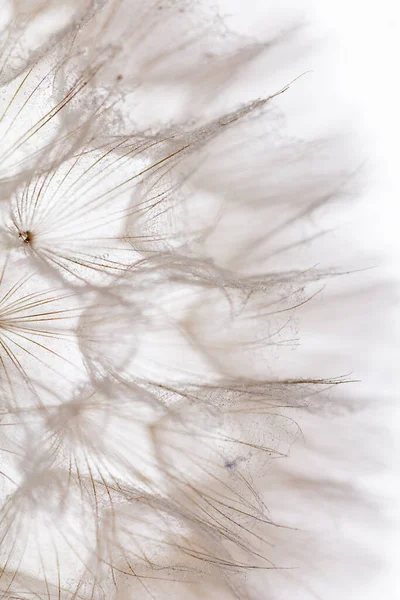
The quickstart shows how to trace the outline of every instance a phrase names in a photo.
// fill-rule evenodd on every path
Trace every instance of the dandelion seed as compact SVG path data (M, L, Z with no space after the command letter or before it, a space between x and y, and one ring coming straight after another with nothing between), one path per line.
M12 265L9 261L3 265L0 281L0 358L3 401L13 404L18 403L21 393L26 397L32 396L35 401L40 403L40 396L45 393L46 388L61 389L70 385L83 375L79 354L76 350L75 328L80 311L79 306L71 294L53 288L44 280L30 271L26 264L17 262Z
M285 358L299 343L298 315L319 299L325 283L338 272L320 261L319 245L327 232L314 222L333 202L349 196L354 167L343 153L341 136L301 141L289 139L277 104L298 82L250 92L243 78L247 68L265 74L266 56L287 38L272 34L269 41L234 34L215 9L200 1L77 0L34 2L6 2L0 26L0 254L0 458L0 591L3 598L42 598L48 600L171 599L251 600L270 572L287 566L275 560L280 530L286 533L287 519L276 519L268 507L270 474L288 459L294 443L304 436L297 415L323 403L332 388L351 379L343 377L322 378L307 358L301 368ZM295 505L296 485L287 486L283 504Z

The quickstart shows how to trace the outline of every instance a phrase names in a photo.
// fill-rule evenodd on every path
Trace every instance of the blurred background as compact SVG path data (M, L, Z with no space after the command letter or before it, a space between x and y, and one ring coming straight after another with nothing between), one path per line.
M304 461L311 460L308 471L315 474L315 486L329 464L330 476L345 484L343 472L348 459L348 489L362 494L373 510L348 508L344 494L341 513L325 504L320 513L307 514L307 506L319 506L326 498L299 493L299 514L315 523L316 536L324 536L327 547L333 530L340 533L344 563L332 577L328 588L315 574L305 578L311 589L285 592L283 585L280 598L317 598L332 599L394 600L400 597L398 546L400 539L400 483L399 462L400 446L399 371L400 330L399 317L400 299L399 173L400 89L397 81L398 71L400 10L394 1L369 2L334 0L275 3L258 0L221 0L219 4L230 25L239 31L261 37L293 30L298 41L295 55L289 47L278 50L279 62L266 73L256 69L249 76L249 90L258 89L261 80L266 82L266 93L271 94L305 72L276 103L285 113L287 133L298 137L341 130L350 134L348 141L360 158L360 176L357 180L358 190L349 204L327 217L334 220L337 260L347 256L355 269L362 269L343 282L334 283L329 296L323 295L320 304L313 305L310 332L316 323L324 323L324 340L329 342L332 353L331 369L340 374L351 372L360 382L352 391L355 414L349 408L340 419L335 413L330 430L317 419L307 418L301 422L308 445L321 455L321 464L300 444L293 449L291 460L300 470ZM300 334L303 344L316 344L315 334L304 337L304 317L300 316ZM337 323L327 309L327 297L336 299ZM320 557L320 570L332 569L332 563ZM332 555L338 551L338 537L332 543ZM330 525L325 522L330 513L333 517ZM336 247L331 241L326 252Z

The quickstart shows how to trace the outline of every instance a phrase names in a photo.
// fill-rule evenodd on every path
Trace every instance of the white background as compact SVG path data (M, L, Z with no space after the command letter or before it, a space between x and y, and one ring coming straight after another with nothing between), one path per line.
M374 266L369 276L372 285L387 286L390 301L368 315L371 330L377 330L385 323L385 333L376 337L376 344L370 346L360 358L363 393L374 395L375 409L369 412L370 427L379 433L372 443L367 436L364 444L376 444L369 450L379 453L385 448L381 458L382 470L365 479L365 493L377 499L376 523L371 524L371 537L368 531L360 531L359 536L372 546L382 562L379 574L372 575L366 566L363 576L365 580L360 597L357 589L347 590L348 595L336 597L346 600L397 600L400 596L400 565L399 554L400 532L400 404L398 378L400 374L400 318L400 268L399 152L400 136L400 68L400 12L398 3L391 0L375 1L347 0L302 0L295 2L274 3L262 0L232 0L219 3L226 8L226 14L233 13L232 22L246 31L261 31L269 13L271 24L282 18L295 23L297 18L309 24L304 33L314 48L298 63L288 60L287 66L274 76L269 93L284 85L305 70L310 70L312 85L326 88L324 115L331 111L333 121L354 132L358 139L367 174L365 190L342 226L344 235L350 236L355 248L362 250ZM334 589L329 589L327 597L335 597ZM310 110L318 111L309 98ZM380 519L388 525L379 530ZM304 91L311 86L308 78Z

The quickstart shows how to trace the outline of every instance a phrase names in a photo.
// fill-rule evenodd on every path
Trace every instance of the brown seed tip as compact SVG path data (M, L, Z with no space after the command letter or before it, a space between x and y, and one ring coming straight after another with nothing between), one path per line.
M26 244L30 244L33 240L33 236L32 232L28 231L23 231L25 232L19 232L19 238Z

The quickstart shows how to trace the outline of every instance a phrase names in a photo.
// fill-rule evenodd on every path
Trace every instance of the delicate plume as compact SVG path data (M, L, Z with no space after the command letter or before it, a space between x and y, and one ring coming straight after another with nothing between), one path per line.
M325 331L325 322L336 318L337 299L329 298L329 285L354 269L351 240L346 240L346 256L337 259L332 217L356 196L359 159L341 126L290 137L280 103L308 81L301 71L272 86L264 73L286 68L286 59L301 50L295 21L268 27L258 38L231 30L218 3L189 0L139 2L135 0L6 1L0 18L0 399L0 589L2 598L61 600L200 599L219 600L281 598L295 588L298 598L312 598L313 556L326 550L323 539L301 536L304 505L297 506L298 490L323 487L322 501L334 493L346 496L346 507L370 508L338 484L312 481L311 469L291 460L291 450L304 439L301 420L310 426L324 414L336 415L349 405L347 389L356 378L334 368L337 353ZM316 337L325 363L321 373L316 356ZM318 495L307 508L313 514L320 509ZM325 461L322 449L306 460ZM320 320L316 313L321 305L329 317ZM275 498L279 519L268 505ZM342 321L343 347L349 341ZM342 555L335 547L334 565Z

